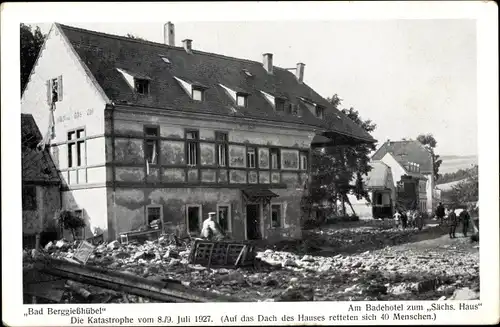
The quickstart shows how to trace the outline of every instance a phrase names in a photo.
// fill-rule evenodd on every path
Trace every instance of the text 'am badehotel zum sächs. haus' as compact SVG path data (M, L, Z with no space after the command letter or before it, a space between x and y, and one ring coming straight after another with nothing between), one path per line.
M51 28L22 96L22 114L32 114L42 134L51 133L48 147L63 181L60 205L62 209L81 210L87 223L86 236L101 234L108 240L117 239L121 233L133 230L160 218L162 230L180 235L197 235L208 212L215 212L221 226L234 240L300 238L301 200L307 183L310 166L310 148L316 144L334 144L375 141L368 134L303 82L305 65L299 62L292 70L273 66L273 55L265 52L262 63L194 50L192 40L182 40L182 47L175 46L175 32L173 23L164 24L164 43L157 43L85 30L55 23Z

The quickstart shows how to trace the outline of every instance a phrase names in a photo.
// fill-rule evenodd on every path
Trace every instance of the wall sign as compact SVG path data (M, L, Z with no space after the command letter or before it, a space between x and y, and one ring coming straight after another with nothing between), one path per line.
M67 121L81 119L85 117L86 116L91 116L94 114L94 110L93 108L82 111L76 111L71 114L62 115L57 117L57 123L61 123Z

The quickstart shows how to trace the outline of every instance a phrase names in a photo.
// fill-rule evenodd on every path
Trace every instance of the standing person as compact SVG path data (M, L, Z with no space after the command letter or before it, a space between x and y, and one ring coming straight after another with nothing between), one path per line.
M460 219L462 222L463 227L463 231L464 237L467 237L467 232L469 228L470 220L470 216L467 210L467 208L464 208L462 212L460 214Z
M445 211L445 209L441 202L440 202L436 209L436 211L435 213L440 222L440 225L442 225L444 221Z
M449 234L450 238L456 238L455 233L458 222L457 217L455 213L454 207L450 207L449 210L448 216L449 226Z
M224 235L220 227L215 218L216 213L211 211L208 215L208 219L204 220L202 229L201 234L202 238L209 240L219 240L223 239Z

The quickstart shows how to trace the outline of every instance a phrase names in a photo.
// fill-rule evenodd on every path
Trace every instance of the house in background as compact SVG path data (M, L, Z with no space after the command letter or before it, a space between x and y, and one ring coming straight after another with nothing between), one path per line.
M392 217L394 210L394 206L396 202L396 184L393 177L391 167L386 164L382 161L375 161L371 163L372 169L365 179L365 183L371 203L369 205L372 211L372 217L377 218L383 218Z
M21 114L22 182L22 205L23 235L23 247L33 248L36 240L36 234L51 228L55 231L54 220L54 216L61 206L60 190L61 182L57 169L52 159L48 148L42 148L38 147L43 138L38 128L32 115L26 114Z
M118 239L121 234L147 226L158 226L161 230L179 235L197 235L208 212L216 212L219 224L234 239L269 239L300 238L301 199L308 179L311 147L329 144L341 145L375 141L368 133L329 103L304 82L304 64L299 62L292 70L274 66L272 53L263 54L262 63L195 50L192 39L183 40L181 47L175 46L175 26L168 22L164 27L164 44L101 33L58 24L54 24L49 32L22 96L22 112L31 114L42 131L51 131L53 135L49 145L54 162L63 179L62 209L82 211L94 236L101 233L106 240Z
M435 184L433 162L431 153L426 147L416 140L409 140L395 141L387 140L372 156L372 161L382 161L391 167L395 181L399 182L397 190L399 200L403 201L402 204L411 205L411 201L415 201L418 209L429 214L433 212L438 203L435 198ZM401 175L404 179L399 179Z

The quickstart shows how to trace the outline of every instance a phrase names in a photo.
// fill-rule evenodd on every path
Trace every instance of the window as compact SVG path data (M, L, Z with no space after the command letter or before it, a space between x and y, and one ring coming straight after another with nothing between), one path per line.
M246 107L247 105L247 95L241 94L237 94L236 99L237 105L241 107Z
M256 152L255 148L247 148L247 167L250 168L255 168L256 166Z
M135 91L139 94L147 95L149 92L150 81L147 79L134 78L134 84Z
M298 116L298 106L295 104L289 104L289 113L295 116Z
M278 111L284 111L285 109L285 101L282 99L276 98L275 101L275 110Z
M81 167L86 165L86 151L85 128L75 130L67 132L67 136L68 144L67 142L68 150L68 168Z
M324 118L324 108L319 106L316 106L315 113L316 111L316 117L322 119Z
M150 165L154 165L158 163L158 156L159 158L158 147L159 127L145 127L144 129L145 145L144 143L145 159L146 163Z
M57 102L62 101L63 97L62 86L62 76L59 76L56 78L51 79L46 82L47 86L47 102L50 104Z
M230 206L228 205L218 205L217 208L217 219L218 223L222 230L226 232L230 232L231 231L230 212Z
M203 90L199 88L193 87L192 90L192 98L197 101L203 101L204 90L203 92Z
M271 169L280 169L280 162L279 149L270 149L271 165Z
M150 205L146 206L146 222L148 226L154 229L161 229L163 218L163 210L162 206L158 205Z
M271 227L274 228L281 227L282 205L281 207L281 204L272 204L271 207Z
M199 134L198 131L187 131L186 133L187 145L187 164L191 166L196 166L198 162L198 148L199 144L198 142L199 138Z
M308 154L305 152L301 152L300 155L300 169L303 170L307 170L308 168Z
M32 185L23 185L22 190L22 205L23 210L36 210L37 208L36 195L36 186Z
M215 134L218 158L217 156L218 164L221 168L227 166L227 155L228 151L227 150L228 146L227 141L228 143L228 134L224 132L215 132Z
M187 221L187 227L188 233L197 233L201 232L201 220L202 214L201 209L201 205L187 205L186 213Z

